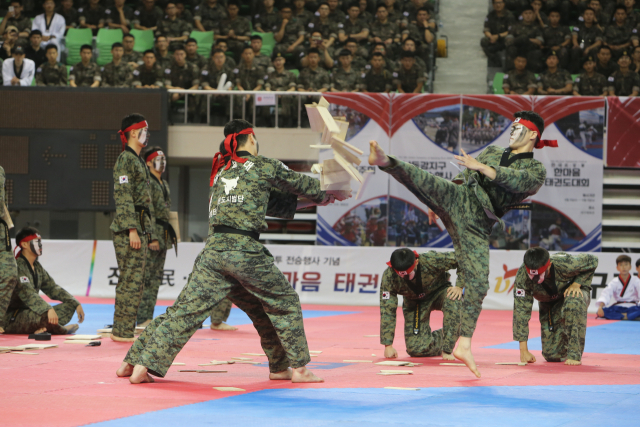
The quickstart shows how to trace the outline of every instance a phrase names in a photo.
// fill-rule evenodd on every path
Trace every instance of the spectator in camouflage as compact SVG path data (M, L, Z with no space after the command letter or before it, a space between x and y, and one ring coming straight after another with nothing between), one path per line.
M6 312L14 289L17 284L17 268L15 259L13 255L8 223L12 223L8 213L6 190L6 177L4 169L0 165L0 333L4 333L4 321Z

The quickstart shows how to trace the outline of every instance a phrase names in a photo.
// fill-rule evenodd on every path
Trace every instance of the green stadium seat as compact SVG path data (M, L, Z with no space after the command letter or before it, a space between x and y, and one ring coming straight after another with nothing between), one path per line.
M575 81L576 78L579 77L579 74L572 74L571 77L572 77L572 81Z
M292 70L288 70L291 71L296 77L297 78L298 78L300 73L298 69L290 69Z
M214 41L214 35L213 31L204 32L198 31L191 31L190 37L196 39L198 46L197 53L204 56L205 58L209 58L211 54L211 49L213 45Z
M69 79L70 69L73 67L70 65L66 65L67 75L67 86L69 86Z
M81 46L87 44L92 46L93 38L91 29L87 28L80 29L70 28L65 37L65 44L67 51L66 65L74 65L81 61L80 50Z
M112 44L118 42L122 43L123 37L123 32L119 29L103 29L105 28L99 30L96 39L96 45L98 53L98 57L96 59L97 64L102 66L112 61L111 48Z
M493 93L496 94L504 94L504 92L502 86L504 77L504 73L497 73L494 75L493 84Z
M155 40L154 37L154 32L151 30L140 30L132 29L129 33L135 37L135 44L133 50L137 52L143 52L150 49L153 49Z
M274 35L272 32L266 33L256 32L252 32L251 35L258 35L262 37L262 44L261 53L266 56L270 58L276 43Z

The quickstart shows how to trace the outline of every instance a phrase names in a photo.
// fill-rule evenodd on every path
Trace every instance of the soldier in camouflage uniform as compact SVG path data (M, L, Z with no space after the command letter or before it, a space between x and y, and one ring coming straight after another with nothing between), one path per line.
M276 24L279 19L279 14L274 8L274 0L263 0L263 7L261 11L253 16L253 27L255 31L263 33L276 31Z
M123 47L121 43L113 43L111 51L113 59L101 69L102 79L102 86L107 87L126 88L130 87L133 80L133 76L131 66L122 60L122 56L124 52Z
M324 40L328 40L327 45L329 47L333 45L338 36L338 28L337 23L329 18L330 11L328 5L324 4L320 4L318 11L318 15L312 21L308 23L306 31L309 33L316 31L320 32Z
M290 7L285 5L280 12L280 18L277 22L274 32L274 37L277 43L274 49L274 53L279 53L283 55L288 54L292 54L294 61L294 65L297 65L298 59L304 51L304 45L305 27L298 18L292 18L292 12Z
M197 53L198 46L197 41L193 38L188 38L185 45L186 57L186 61L196 66L199 72L204 69L207 64L207 60L204 56Z
M251 38L250 45L254 53L254 57L253 61L256 66L263 69L268 72L271 72L273 69L271 58L261 53L262 45L262 37L258 35L252 35Z
M266 230L265 215L292 218L297 207L297 196L304 197L314 204L329 203L333 197L321 190L319 181L292 171L279 161L257 155L257 145L251 124L243 120L233 120L225 126L225 152L216 154L212 171L209 210L210 225L209 236L205 248L198 256L188 282L174 305L150 324L132 347L117 372L117 376L130 376L130 383L150 382L149 373L163 378L177 354L210 314L213 307L226 297L248 314L261 337L261 345L269 360L270 379L291 380L295 382L316 382L323 381L304 368L310 361L298 295L274 264L272 255L258 240L260 232Z
M371 68L365 73L361 74L360 90L363 92L375 92L379 93L383 92L388 93L392 89L393 77L391 72L384 68L385 63L384 56L378 52L372 53L371 64Z
M509 148L505 149L491 144L475 159L462 151L462 155L454 156L466 170L450 182L385 154L375 141L370 141L369 164L378 166L402 184L441 218L453 242L458 265L458 276L464 280L465 294L462 306L460 340L454 353L455 357L463 361L478 378L480 374L471 353L471 341L482 306L482 302L489 288L488 278L489 270L489 238L493 224L498 222L503 226L501 218L508 210L520 208L523 200L537 193L545 182L546 170L542 163L533 159L533 147L557 146L557 142L539 140L544 128L544 121L538 114L530 111L523 111L513 114L516 118L512 126Z
M195 7L194 14L194 21L196 28L200 31L213 31L217 35L221 21L227 18L227 13L223 5L216 0L205 0L199 5Z
M16 258L19 281L10 295L10 300L4 320L6 334L28 334L46 332L56 335L63 335L73 333L79 328L77 324L67 325L77 310L80 323L84 320L84 311L79 302L65 290L56 283L38 261L38 257L42 255L42 242L37 229L30 227L25 227L16 234L16 244L20 249ZM41 291L50 298L61 303L53 307L46 302L39 294Z
M508 34L511 27L516 24L516 20L511 12L505 9L504 1L494 2L493 9L485 18L483 32L484 36L481 40L481 46L488 59L489 66L496 67L503 66L500 55L505 49L505 39Z
M231 89L235 84L235 67L230 64L232 58L226 56L224 52L220 49L214 49L212 56L209 62L201 72L200 79L203 89L208 90L216 90L221 80L222 74L226 75L225 82L231 82ZM210 96L210 109L212 120L223 120L229 115L230 97L226 95ZM206 117L207 110L206 105L206 99L201 103L202 109L200 115ZM216 122L215 124L225 124Z
M158 239L159 250L148 250L145 271L145 278L144 289L137 316L137 325L145 327L153 320L153 314L157 299L159 288L161 286L164 273L164 267L167 251L177 244L175 238L176 234L169 222L171 203L169 183L161 178L166 168L166 156L160 147L153 147L144 152L143 157L150 172L150 192L155 214L155 234Z
M225 298L217 305L212 309L210 317L211 324L210 325L210 329L214 330L218 330L233 331L239 329L226 323L230 314L232 306L232 302L227 298Z
M145 162L139 156L140 151L148 142L148 125L144 117L138 114L131 114L124 118L119 133L123 146L123 151L119 156L114 166L113 174L114 180L114 196L116 208L115 217L110 227L112 233L119 273L116 289L115 310L111 339L120 342L134 342L134 333L138 311L145 283L147 250L159 250L158 236L156 234L155 214L150 191L150 174Z
M122 43L124 50L121 60L125 63L129 64L132 69L134 69L143 64L142 53L133 50L135 43L135 38L133 34L128 34L123 37L123 41Z
M541 48L544 44L544 40L541 29L535 20L535 15L531 6L527 6L522 14L523 21L512 26L505 40L507 56L506 60L508 68L518 55L524 55L527 60L527 69L535 73L540 71L542 54Z
M583 62L583 67L585 71L576 78L573 85L573 96L607 96L609 87L608 88L607 78L601 74L595 72L595 65L594 57L590 55L585 58Z
M156 57L156 61L157 65L166 71L170 69L173 63L173 58L168 49L168 42L166 36L160 36L156 38L155 45Z
M392 253L388 268L383 273L380 292L380 342L385 348L384 354L386 358L395 358L399 355L393 347L396 324L396 316L398 304L397 295L403 295L404 334L407 353L412 357L431 357L440 355L447 360L454 360L452 353L459 336L460 322L460 310L463 285L460 280L454 288L450 283L448 270L457 269L457 262L454 252L438 252L432 251L419 255L415 252L405 248L396 250ZM433 310L442 311L444 315L443 328L435 331L430 331L430 315Z
M564 69L558 68L559 63L559 59L555 51L551 51L546 61L547 66L547 70L539 76L538 85L538 93L542 95L566 95L571 94L573 90L572 86L573 82L572 78L569 72Z
M504 75L503 80L503 85L502 87L505 94L523 94L528 95L535 94L538 86L538 80L532 72L526 69L527 59L523 56L518 55L514 61L514 68L509 73Z
M100 67L95 62L91 62L92 56L92 47L89 45L83 45L81 48L81 62L71 67L69 71L69 85L72 87L98 87L102 79Z
M583 22L572 28L572 38L573 46L571 50L571 64L570 71L576 74L581 67L584 57L588 55L596 56L595 55L603 41L604 36L603 32L594 21L596 16L592 9L586 9L583 13Z
M338 0L326 0L329 7L329 17L332 21L337 22L344 22L347 18L345 13L340 9Z
M570 28L560 24L560 13L553 9L549 14L549 25L543 29L544 51L547 55L552 51L554 51L559 60L560 68L567 69L569 64L569 49L572 39Z
M190 24L177 17L177 9L174 3L167 3L166 12L167 14L165 18L159 21L155 33L156 37L161 36L165 36L169 42L169 50L174 51L180 45L184 43L188 39L192 29Z
M626 21L627 15L625 8L622 6L618 6L615 10L614 18L615 20L613 24L607 26L604 37L604 41L611 50L612 56L615 62L621 56L622 52L630 48L632 43L631 38L635 34L633 27L628 26Z
M242 58L240 63L234 71L235 77L235 84L239 91L247 90L252 91L258 91L263 89L266 70L257 66L254 62L254 52L250 45L246 45L242 53ZM254 99L253 95L234 96L234 116L239 117L248 117L253 115L253 105ZM244 101L244 112L243 109L243 99Z
M273 53L273 67L274 71L270 72L266 77L265 82L265 91L296 91L297 85L297 78L293 72L285 69L286 58L280 53ZM295 108L298 100L292 96L278 96L280 102L278 119L280 127L293 127L294 120ZM275 115L269 115L275 122Z
M536 359L528 350L529 327L534 297L539 303L539 318L541 325L542 354L547 362L559 362L564 361L566 365L580 365L584 349L587 324L587 309L590 303L591 283L598 264L598 258L590 254L571 255L561 252L550 256L546 249L538 247L529 249L525 254L524 262L518 271L514 285L513 340L520 342L520 362L534 363Z
M400 30L397 24L392 22L388 18L388 12L385 6L382 4L377 7L376 20L370 24L369 43L385 43L385 45L390 45L393 43L399 43L401 35Z
M235 54L235 59L239 59L245 45L249 40L251 33L250 26L250 22L247 18L238 15L239 8L239 4L237 0L229 0L227 8L228 18L221 20L219 34L217 34L215 38L226 39L228 47Z
M65 65L57 62L58 53L57 50L57 46L53 44L49 44L46 49L47 62L43 63L40 67L37 68L35 77L37 86L67 86L67 70Z
M134 17L131 23L136 30L149 30L156 31L157 23L164 17L164 13L160 7L156 5L155 0L143 0L141 5L134 12Z
M0 24L0 36L4 33L7 27L12 26L16 27L19 36L18 42L26 46L28 37L29 37L32 27L32 19L22 13L23 7L20 1L12 1L8 4L14 8L13 12L9 12L2 18L4 18Z
M345 44L345 48L351 52L352 56L352 62L351 64L354 69L359 72L364 72L368 64L366 58L359 55L358 46L357 42L353 39L349 39Z
M394 83L399 93L422 93L423 86L425 81L425 77L424 73L415 61L415 56L414 52L408 51L403 51L401 54L401 66L393 73Z
M10 217L8 211L6 189L6 177L4 169L0 165L0 333L3 333L5 326L4 321L8 306L14 289L18 282L16 262L12 250L11 240L9 234L9 230L13 225Z
M353 69L352 64L352 56L351 51L344 49L340 51L338 59L339 65L331 71L331 92L354 92L358 91L359 87L361 71Z
M128 34L130 29L132 26L131 22L133 21L134 17L133 9L125 4L125 0L114 0L114 6L110 7L105 10L105 23L108 28L113 29L121 29L124 34Z
M233 53L228 50L228 45L226 40L222 39L217 39L215 42L214 49L219 49L223 51L227 57L227 63L233 68L237 68L237 63L233 56Z
M166 75L163 69L159 67L156 62L155 53L151 50L144 51L143 61L143 65L132 71L133 76L132 87L139 88L160 88L165 86L165 84L170 83L164 79Z
M100 0L89 0L88 5L83 6L78 9L79 23L80 28L90 28L94 36L97 35L98 30L104 27L105 21L105 8L99 4Z
M293 17L297 19L301 25L306 29L308 25L313 20L315 16L312 12L305 8L305 0L293 0L293 7L292 11Z
M307 52L308 65L309 66L301 70L298 79L298 91L311 91L309 92L328 91L331 86L331 81L329 72L319 66L320 53L317 49L313 48Z
M610 96L638 96L640 89L640 76L636 72L631 70L630 67L632 61L626 50L622 52L618 62L619 70L613 73L608 79Z
M343 23L338 24L338 47L344 47L348 39L352 39L358 42L358 54L362 56L367 56L368 52L367 48L367 44L370 32L369 25L359 18L360 10L357 4L352 3L348 10L349 18Z
M415 62L417 66L421 69L422 73L426 76L429 68L427 64L424 59L419 56L420 55L417 48L418 42L410 37L405 39L402 43L402 51L410 51L415 53ZM428 60L428 55L427 58Z
M200 73L195 65L186 61L186 49L182 46L178 46L174 52L172 66L167 70L165 70L165 77L167 81L166 89L197 89L200 83L199 80ZM173 93L171 96L172 103L188 96L187 105L187 112L190 116L194 116L196 112L200 110L199 104L200 100L198 96Z

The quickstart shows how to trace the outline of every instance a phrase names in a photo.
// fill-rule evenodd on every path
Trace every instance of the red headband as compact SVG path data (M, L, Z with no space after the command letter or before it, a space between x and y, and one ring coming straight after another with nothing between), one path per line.
M124 151L127 140L125 133L134 130L141 129L149 126L146 120L144 120L140 122L132 125L127 128L123 131L123 130L118 131L118 133L122 142L122 150Z
M40 235L36 233L37 234L30 235L24 238L17 242L17 246L14 250L14 256L17 260L22 252L21 243L26 242L28 242L35 239L40 239L41 237Z
M538 133L537 141L535 145L535 149L541 149L546 146L553 147L558 147L558 143L557 140L540 140L541 134L538 128L533 122L520 118L516 118L513 123L516 124L516 123L521 124L526 127L530 130Z
M164 155L163 151L159 150L152 153L148 156L147 155L146 162L151 161L155 158L159 156L164 156Z
M546 264L541 267L537 269L531 269L527 266L525 265L528 274L531 275L540 275L544 273L549 267L551 263L551 259L549 259Z
M415 261L407 270L401 271L399 271L392 267L390 260L389 262L385 263L390 267L401 277L411 274L415 267ZM415 251L412 252L415 254L416 259L420 258L419 257L419 254ZM400 274L403 273L405 274Z
M246 135L250 134L256 136L252 128L248 128L236 133L230 134L225 138L224 145L226 152L223 156L221 152L216 153L213 159L211 176L210 177L210 187L212 186L215 178L219 170L225 162L225 159L228 159L226 166L224 170L228 170L231 164L231 159L239 163L245 163L246 159L237 156L236 152L238 143L236 139L238 135Z

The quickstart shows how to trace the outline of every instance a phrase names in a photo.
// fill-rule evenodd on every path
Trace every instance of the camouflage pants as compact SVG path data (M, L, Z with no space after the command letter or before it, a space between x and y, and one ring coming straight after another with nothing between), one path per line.
M133 345L124 360L133 365L143 365L154 375L163 377L178 353L211 313L212 309L226 297L248 314L260 336L262 347L269 360L270 372L280 372L289 366L296 368L305 366L310 360L299 298L283 274L274 264L273 258L266 248L259 252L217 251L212 248L212 238L196 260L188 282L173 306L168 308L166 313L156 318Z
M53 325L48 323L48 311L42 314L38 314L30 309L21 309L16 312L8 313L5 317L5 333L10 334L29 334L33 333L37 330L46 327L48 332L54 335L63 335L67 333L66 329L62 327L69 323L75 313L76 307L75 302L67 302L52 306L58 317L58 325Z
M1 251L0 254L0 327L4 327L4 322L6 311L11 299L15 287L17 283L17 268L15 259L11 251Z
M224 299L212 309L210 319L212 324L219 324L223 322L226 322L230 314L232 303L229 299Z
M588 290L582 289L583 297L567 297L555 303L539 302L539 316L541 328L542 354L547 362L560 362L568 359L580 361L584 350L587 324L587 311L590 301L590 294ZM553 325L553 330L550 330L550 319Z
M475 188L465 185L458 185L445 179L424 171L412 165L398 161L398 166L383 170L391 175L408 189L440 217L452 239L458 264L458 280L464 280L465 288L463 301L461 305L461 321L460 336L472 338L482 307L482 303L487 294L489 287L488 277L489 273L489 237L494 221L488 218L475 194Z
M147 259L145 269L145 280L143 293L137 315L137 324L153 319L154 310L157 300L159 288L162 282L164 267L167 252L166 250L154 251L147 248Z
M147 260L148 242L148 235L140 235L141 248L137 250L130 247L128 231L117 233L113 233L113 239L119 271L118 283L116 289L115 309L112 332L114 336L125 338L133 338L138 311L145 283L145 268Z
M429 357L438 356L443 352L451 354L459 337L461 300L452 300L446 297L446 287L430 295L427 299L422 301L405 298L403 304L403 313L405 321L404 332L407 353L412 357ZM432 332L430 326L430 313L435 310L442 311L444 316L443 328ZM414 334L414 327L416 311L418 303L420 307L419 324L420 322L419 334Z

